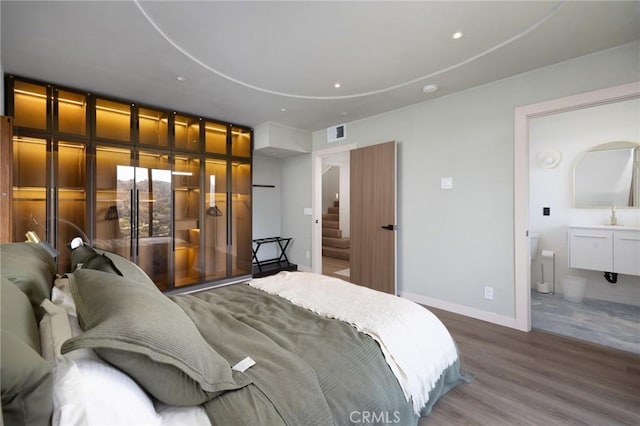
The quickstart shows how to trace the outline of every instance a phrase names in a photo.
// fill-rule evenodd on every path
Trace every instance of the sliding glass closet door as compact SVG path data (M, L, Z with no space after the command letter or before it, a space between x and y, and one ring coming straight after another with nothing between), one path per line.
M132 165L132 150L111 146L96 146L96 193L95 236L94 245L99 248L117 253L137 263L150 277L160 289L168 288L170 281L169 273L172 245L172 199L171 186L172 176L168 155L160 152L142 151L137 153L137 166Z
M199 283L201 278L201 262L202 264L200 245L200 219L201 213L200 158L186 155L176 155L174 169L172 173L174 189L174 286L179 287Z
M227 229L228 213L227 164L227 160L207 159L205 163L205 213L203 220L205 265L204 263L205 281L209 281L223 279L228 277L227 268L227 247L229 242Z
M252 241L251 234L252 230L251 183L251 165L248 163L234 161L231 165L231 202L230 245L229 252L231 256L231 272L232 276L238 276L248 274L252 274Z
M172 177L168 154L158 152L140 151L138 155L138 167L134 167L135 183L131 197L132 211L132 243L135 247L133 260L145 271L161 290L168 289L171 281L169 267L171 262L172 242Z
M231 220L230 227L231 237L232 273L234 277L252 273L252 169L250 160L252 145L251 133L248 129L232 126L230 134L230 148L231 154L235 159L231 161L230 173L231 179Z
M116 253L127 258L131 258L132 214L131 200L134 183L134 175L132 167L131 150L125 148L97 145L95 155L96 169L95 176L95 197L94 232L93 245L98 248Z
M59 253L57 259L59 273L70 271L70 251L67 247L72 238L80 236L87 241L87 212L86 145L79 142L62 141L39 138L16 136L13 141L14 169L14 200L13 204L14 224L13 241L25 241L25 234L30 231L35 232L41 240L49 242Z
M49 161L50 143L47 139L15 136L13 140L13 206L14 228L13 241L25 241L25 234L29 231L35 232L41 240L49 241L50 231L48 224L48 213L51 200L51 192L49 188L51 184L49 177L50 173Z
M85 241L89 240L88 236L87 189L86 144L67 141L59 141L54 152L54 169L55 194L52 217L56 218L53 226L55 246L58 250L58 271L63 273L71 270L71 252L69 248L70 241L76 237L80 237Z
M251 228L251 163L236 162L230 163L224 160L207 159L205 166L205 214L203 219L205 267L205 280L211 280L235 277L252 274Z

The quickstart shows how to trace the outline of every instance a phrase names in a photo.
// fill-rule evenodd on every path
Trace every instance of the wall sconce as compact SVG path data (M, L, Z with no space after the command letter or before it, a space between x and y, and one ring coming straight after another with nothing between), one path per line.
M540 167L547 169L553 168L557 166L560 162L562 158L562 154L558 151L546 151L539 154L537 158L539 163Z

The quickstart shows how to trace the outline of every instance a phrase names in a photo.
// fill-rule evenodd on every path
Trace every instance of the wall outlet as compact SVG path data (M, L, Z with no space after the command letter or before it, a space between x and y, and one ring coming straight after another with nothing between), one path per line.
M305 251L305 257L306 259L310 259L310 253L309 251Z
M494 288L490 286L485 286L484 289L484 298L488 300L494 300Z

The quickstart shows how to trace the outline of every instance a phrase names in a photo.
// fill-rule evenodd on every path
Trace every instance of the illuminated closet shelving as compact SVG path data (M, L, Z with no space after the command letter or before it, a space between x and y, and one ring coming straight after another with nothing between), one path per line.
M169 292L244 279L251 276L251 212L252 132L250 128L113 98L9 75L5 77L7 115L13 116L13 189L14 241L24 241L24 234L31 229L59 250L58 271L65 272L71 268L69 242L74 236L81 236L95 247L115 252L132 260L146 272L161 290Z

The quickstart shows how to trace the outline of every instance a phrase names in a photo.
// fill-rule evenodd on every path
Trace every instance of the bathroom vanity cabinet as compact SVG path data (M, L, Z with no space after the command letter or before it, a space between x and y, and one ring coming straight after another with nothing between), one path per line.
M568 231L569 245L569 266L573 268L640 276L640 227L597 225L593 226L570 226Z

